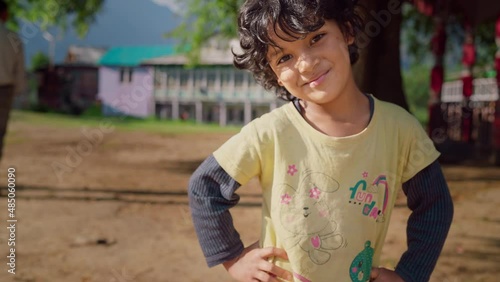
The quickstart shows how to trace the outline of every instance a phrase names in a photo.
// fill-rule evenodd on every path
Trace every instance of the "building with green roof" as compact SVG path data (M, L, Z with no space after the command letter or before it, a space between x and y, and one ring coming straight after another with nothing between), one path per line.
M154 74L154 67L141 65L142 61L161 56L171 56L175 54L173 46L129 46L125 47L114 47L109 49L101 58L99 62L99 85L98 98L100 99L104 115L124 115L138 117L146 117L154 114L155 104L153 92L153 85L152 78Z
M249 72L236 69L233 65L233 57L229 44L218 42L204 48L201 53L199 64L193 67L186 67L189 63L188 59L173 46L131 47L118 47L112 48L100 59L99 84L99 97L102 103L104 115L129 115L139 117L145 117L155 115L160 118L171 119L194 119L199 122L217 122L222 125L231 124L243 124L260 115L276 107L279 103L273 94L269 93L256 83Z
M143 61L159 57L176 55L176 51L175 46L167 45L163 46L136 46L118 47L114 47L108 50L100 59L99 64L103 66L132 67L136 67L142 64Z

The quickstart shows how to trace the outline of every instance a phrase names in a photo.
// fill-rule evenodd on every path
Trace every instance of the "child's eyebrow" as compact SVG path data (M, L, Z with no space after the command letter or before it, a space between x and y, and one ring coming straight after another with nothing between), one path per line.
M284 53L282 52L282 48L278 47L273 47L273 51L274 49L273 53L272 51L269 57L271 59L273 59L280 54Z

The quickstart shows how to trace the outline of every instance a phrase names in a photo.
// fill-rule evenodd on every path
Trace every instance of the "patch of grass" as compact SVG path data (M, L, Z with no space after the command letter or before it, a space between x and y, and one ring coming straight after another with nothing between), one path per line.
M185 134L208 133L236 133L241 128L238 126L233 126L221 127L217 124L198 124L194 121L189 120L185 121L159 120L153 117L144 119L129 117L106 117L96 116L92 114L79 116L73 116L55 113L44 113L14 110L11 114L11 121L58 127L65 127L72 128L85 126L88 127L110 126L123 131L141 131L170 134Z
M11 129L9 129L8 133L5 138L4 142L6 143L4 144L19 144L23 143L27 141L27 139L19 135L15 130Z

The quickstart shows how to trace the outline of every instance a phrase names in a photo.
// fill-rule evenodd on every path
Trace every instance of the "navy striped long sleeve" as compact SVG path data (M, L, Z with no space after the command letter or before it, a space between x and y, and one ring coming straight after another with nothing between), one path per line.
M235 192L241 185L228 175L221 167L212 155L203 162L190 178L188 191L189 203L194 224L201 247L209 267L214 266L236 257L242 252L244 248L238 232L234 228L233 221L229 209L234 206L239 202L239 197Z
M431 273L434 269L439 256L441 252L451 224L453 216L453 202L446 182L439 163L436 161L421 171L413 178L403 184L403 190L407 197L407 205L412 211L407 224L407 241L408 249L402 256L396 268L396 272L407 282L418 282L429 281Z

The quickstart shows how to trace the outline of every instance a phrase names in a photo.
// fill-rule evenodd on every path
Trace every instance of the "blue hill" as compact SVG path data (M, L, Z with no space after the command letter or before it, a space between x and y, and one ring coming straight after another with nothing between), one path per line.
M55 59L56 63L61 62L65 57L67 50L70 45L77 45L101 47L128 46L139 46L173 44L174 40L164 38L164 34L174 28L181 22L181 18L170 11L167 7L158 5L151 1L125 0L106 0L102 11L97 15L96 20L90 27L87 35L83 38L79 38L74 30L71 28L56 41L55 52ZM26 62L27 67L31 65L31 58L35 53L40 51L48 55L49 44L47 40L43 38L43 32L38 29L34 30L21 26L20 35L24 40L25 44ZM58 29L52 28L48 31L53 35L57 35Z

